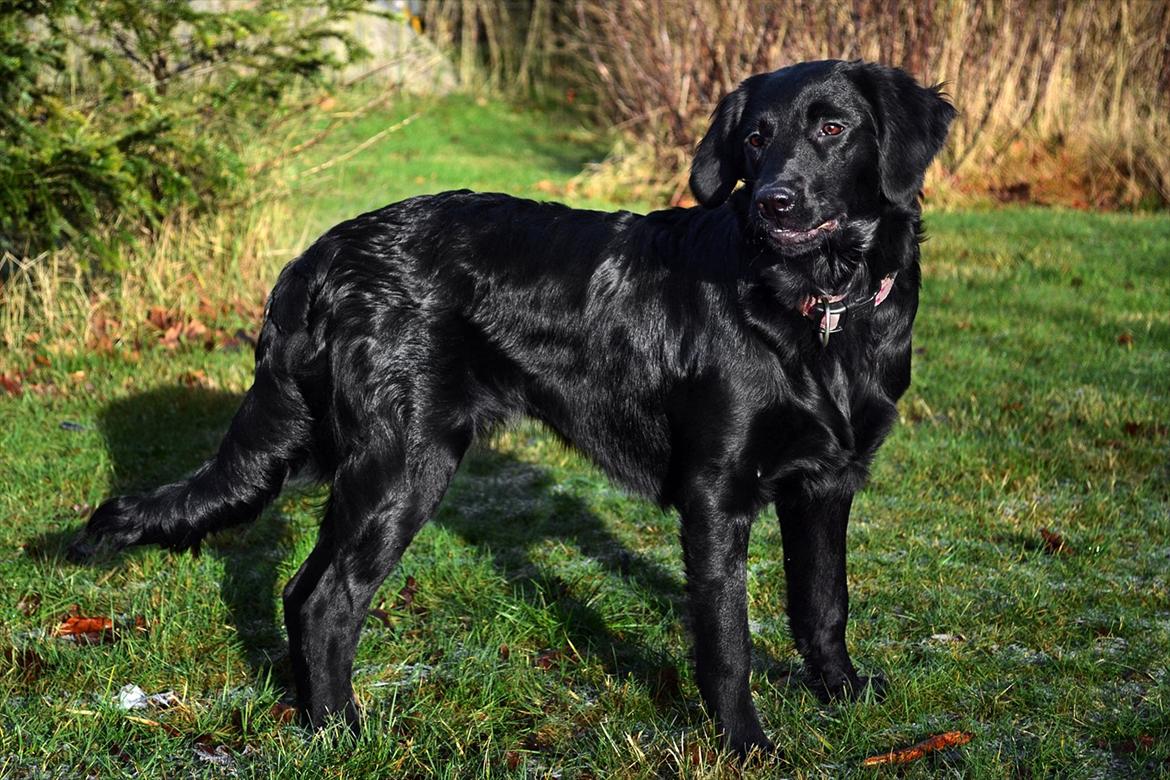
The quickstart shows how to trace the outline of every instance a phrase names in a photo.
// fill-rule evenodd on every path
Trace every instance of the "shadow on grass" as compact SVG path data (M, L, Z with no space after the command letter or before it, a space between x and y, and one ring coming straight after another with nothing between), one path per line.
M114 474L106 496L141 492L184 477L214 453L241 399L238 394L201 388L165 387L118 400L105 406L98 415L99 426L114 465ZM293 551L294 541L289 525L278 512L266 511L256 523L215 534L204 542L201 550L224 564L220 592L246 654L246 661L257 680L271 676L282 686L291 688L291 675L281 661L288 653L276 611L277 578L281 563ZM41 554L63 557L69 543L80 528L81 524L31 541ZM93 565L109 564L99 557Z
M517 597L552 615L578 650L595 655L610 674L639 680L662 708L674 706L678 691L677 662L664 647L646 647L638 631L612 629L598 610L575 595L571 584L534 558L531 551L543 540L555 540L576 548L612 576L628 582L663 623L670 623L682 614L683 585L681 576L626 548L580 498L552 490L555 481L547 471L483 447L473 448L434 522L470 544L489 551L498 572L515 585ZM198 388L167 387L110 403L98 417L115 469L109 494L133 493L181 478L214 453L241 398L237 394ZM280 513L269 509L256 523L216 534L204 541L203 550L224 564L220 591L255 679L269 679L291 692L292 681L287 662L287 646L276 610L281 564L296 548L294 531ZM536 501L544 507L539 520L526 516L503 519L476 517L475 485L485 479L507 491L514 491L517 502ZM756 648L755 667L774 679L788 677L792 670ZM65 549L72 531L58 539L39 540L40 547Z

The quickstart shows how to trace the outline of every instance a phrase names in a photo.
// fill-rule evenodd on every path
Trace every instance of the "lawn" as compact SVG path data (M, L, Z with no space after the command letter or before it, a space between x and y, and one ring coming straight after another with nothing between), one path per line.
M676 517L614 489L593 467L533 426L499 432L470 455L441 509L387 581L360 645L354 685L368 725L359 742L290 725L278 703L291 694L278 591L312 547L323 491L288 491L256 524L211 538L199 558L144 549L79 567L63 560L66 541L103 496L179 477L212 452L249 380L252 360L245 344L213 349L120 348L102 357L81 350L5 357L25 374L22 395L0 394L0 600L5 618L0 629L0 776L588 777L724 776L729 777L1144 777L1170 774L1170 269L1170 217L1017 210L929 214L912 389L855 511L850 533L851 647L859 666L890 677L889 698L845 706L823 706L801 685L786 625L779 528L770 512L755 523L749 564L756 698L780 756L742 771L720 753L689 670ZM571 122L457 98L441 104L406 104L356 123L298 171L343 153L390 123L421 109L419 120L363 151L294 183L305 209L288 229L291 243L344 217L408 194L466 186L535 196L560 187L605 147ZM862 759L952 729L971 733L971 742L898 768L863 769ZM56 635L66 615L109 618L116 627L89 643ZM133 683L149 694L174 691L178 706L125 710L118 691Z

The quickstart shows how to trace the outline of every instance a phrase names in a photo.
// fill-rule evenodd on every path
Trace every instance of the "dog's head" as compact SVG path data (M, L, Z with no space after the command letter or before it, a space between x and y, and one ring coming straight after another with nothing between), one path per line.
M711 209L726 201L740 180L749 188L749 224L779 255L792 256L818 251L829 242L867 246L882 210L893 204L915 209L926 169L943 144L956 110L935 88L922 87L905 71L863 62L821 61L804 63L749 78L717 104L710 128L696 150L689 183L699 203Z

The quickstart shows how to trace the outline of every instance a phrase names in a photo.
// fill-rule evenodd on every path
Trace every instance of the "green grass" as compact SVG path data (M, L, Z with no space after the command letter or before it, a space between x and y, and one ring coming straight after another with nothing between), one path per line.
M240 777L572 777L741 776L716 746L688 667L676 518L619 492L585 462L530 426L502 433L468 459L435 521L425 528L383 590L389 624L370 618L360 647L354 683L368 726L359 743L277 722L270 707L290 692L278 591L311 548L323 492L288 493L256 524L209 539L199 559L146 549L84 567L63 561L63 547L88 510L106 495L176 478L212 452L250 376L249 352L125 348L109 356L44 354L7 357L27 374L22 397L0 396L0 648L0 777L221 776L228 771L198 758L195 745L225 746ZM741 773L747 777L1146 777L1170 774L1170 496L1167 489L1170 411L1170 218L1015 210L930 215L913 387L901 406L903 416L857 503L850 533L851 649L862 668L886 673L893 684L887 701L823 707L793 677L796 661L786 629L779 531L769 512L754 527L750 564L756 698L781 758ZM537 194L540 180L561 183L602 150L545 118L457 99L433 105L418 123L303 185L307 230L414 192L462 186ZM128 631L111 644L80 646L52 635L72 603L84 614L146 619L148 632ZM972 743L898 769L862 770L862 758L954 728L973 732ZM169 711L122 712L113 698L129 682L150 693L174 689L185 705ZM343 151L410 109L368 118L318 154L318 161ZM412 609L393 608L408 575L418 583ZM1064 536L1069 554L1047 552L1041 527Z
M608 151L602 139L571 116L551 117L526 108L516 108L467 96L454 96L440 100L417 98L404 99L385 112L374 112L338 129L325 148L317 148L287 170L294 177L298 200L305 204L303 228L310 238L340 221L409 196L460 188L505 192L523 197L547 199L548 184L562 183L580 172L586 163L600 161ZM304 172L352 151L388 126L409 119L409 124L318 175ZM603 208L604 203L576 204Z

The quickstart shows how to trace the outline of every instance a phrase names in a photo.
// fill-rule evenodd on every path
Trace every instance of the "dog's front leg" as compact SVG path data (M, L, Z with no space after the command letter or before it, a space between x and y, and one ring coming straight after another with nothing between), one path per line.
M715 716L726 746L745 756L754 748L770 750L772 746L762 730L750 691L750 640L747 614L746 561L751 518L730 517L710 507L683 509L683 543L692 626L695 640L695 664L697 684L704 701Z
M849 606L846 573L846 534L853 493L822 495L812 494L802 485L789 485L777 501L777 512L781 526L788 593L788 613L796 648L804 659L814 691L823 698L857 698L871 683L880 694L881 678L870 680L857 675L846 648L845 637Z

